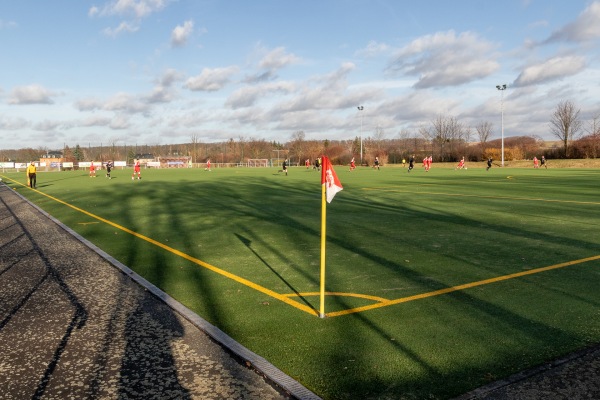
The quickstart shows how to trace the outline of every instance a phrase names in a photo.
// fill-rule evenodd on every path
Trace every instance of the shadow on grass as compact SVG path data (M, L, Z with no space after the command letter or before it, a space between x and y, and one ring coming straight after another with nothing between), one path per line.
M280 339L259 346L271 347L282 363L287 358L294 359L292 375L302 378L306 365L314 365L315 353L304 353L299 349L321 340L317 376L329 376L325 383L317 377L306 383L327 396L344 398L411 397L448 397L471 389L485 382L487 374L505 375L559 355L571 346L577 346L583 339L541 319L537 320L518 307L513 309L466 292L456 292L423 303L430 313L403 323L396 320L410 314L413 306L400 305L325 321L312 320L301 330L287 333L295 336L295 345ZM252 257L269 269L269 274L298 295L302 284L316 286L319 278L304 269L284 250L263 241L260 248L269 249L283 265L291 264L302 277L301 284L287 276L254 247L251 240L260 241L262 230L269 229L269 234L298 246L311 245L319 235L318 210L320 199L318 186L281 180L277 188L261 179L225 180L217 182L160 182L160 187L153 185L128 189L118 218L126 227L161 240L168 236L175 246L197 257L205 255L196 246L201 236L203 242L227 240L220 245L233 253L243 245L252 252ZM597 244L591 239L580 239L498 222L491 218L483 223L462 213L449 211L448 203L443 210L424 203L393 201L383 204L360 194L336 198L334 213L329 213L328 243L369 264L378 266L420 290L435 290L449 287L448 281L407 263L403 251L429 253L438 260L448 259L474 268L467 274L493 276L503 273L505 266L485 262L487 249L494 248L494 260L508 260L512 270L528 266L514 262L515 249L534 250L533 239L553 247L568 247L596 254ZM225 331L232 329L235 321L219 304L219 294L206 277L211 273L196 267L190 274L197 289L195 293L211 306L207 310L209 320ZM166 260L161 249L156 249L152 263L144 275L159 287L166 287L170 278L164 270ZM442 249L436 251L431 248L431 236L443 225L449 236ZM131 236L127 264L135 267L143 257L136 252L140 242ZM356 358L356 367L339 372L339 366L350 354ZM138 221L141 199L152 199L144 203L145 210L155 221ZM348 274L370 273L360 265L345 265ZM341 287L344 277L334 276L328 280L330 287ZM353 307L341 296L333 300L341 309ZM273 316L283 318L280 325L286 325L297 314L287 313L291 317ZM503 204L498 202L493 211L501 215ZM378 356L382 366L374 365L372 360ZM372 343L382 344L380 348L373 351ZM505 248L498 247L498 241L505 241ZM266 227L252 228L263 221ZM229 237L238 239L236 245L229 241ZM460 248L452 247L460 239ZM514 354L517 348L526 354ZM464 254L476 257L477 263ZM289 199L302 199L291 204ZM344 216L336 221L335 214ZM108 190L100 196L113 193Z

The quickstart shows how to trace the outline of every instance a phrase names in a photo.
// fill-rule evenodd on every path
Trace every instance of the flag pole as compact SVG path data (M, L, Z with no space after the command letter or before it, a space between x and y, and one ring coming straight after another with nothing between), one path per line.
M320 263L321 267L320 278L320 312L319 314L320 318L325 318L325 255L326 233L326 185L322 183L322 196L321 219L321 256Z

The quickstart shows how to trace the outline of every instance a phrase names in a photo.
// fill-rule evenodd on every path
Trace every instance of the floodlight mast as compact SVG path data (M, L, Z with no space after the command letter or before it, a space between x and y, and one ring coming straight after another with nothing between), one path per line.
M362 112L364 109L364 108L362 105L357 107L358 111L359 110L361 117L360 139L360 164L362 167L363 161L363 143L362 139L363 121L363 114Z
M505 91L507 87L506 83L501 85L496 85L496 87L501 93L501 166L504 167L504 127L503 108L503 97L504 89Z

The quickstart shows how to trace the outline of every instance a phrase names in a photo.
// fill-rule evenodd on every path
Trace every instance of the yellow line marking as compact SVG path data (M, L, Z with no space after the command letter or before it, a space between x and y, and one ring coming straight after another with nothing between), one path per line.
M471 288L507 280L543 272L583 263L600 259L600 255L590 257L534 269L483 280L460 285L446 288L430 292L415 295L397 299L384 301L375 304L334 312L328 313L326 317L333 317L355 313L383 307L407 302L436 296L446 294Z
M38 191L38 193L66 206L125 232L150 243L196 264L258 291L281 301L296 308L313 315L319 315L316 310L292 299L287 296L280 294L246 279L238 276L207 263L153 239L110 221L52 196L48 194ZM7 178L19 185L20 183L9 178Z
M387 302L391 300L380 297L363 294L350 293L342 292L325 292L325 295L331 296L348 297L353 297L362 298L375 301L382 302ZM295 294L297 293L284 294L284 296L291 297L300 297L298 296L304 297L319 296L321 292L306 292L302 293Z
M326 313L326 317L336 317L370 310L441 295L498 282L570 266L600 259L600 255L590 257L506 275L460 285L397 299L390 300L376 296L337 292L327 292L328 295L355 297L378 301L374 304L335 312ZM148 242L196 264L258 291L281 301L298 309L313 315L319 315L316 310L289 298L299 296L295 294L280 294L239 276L232 274L162 243L84 210L47 194L36 190L40 194L75 210ZM319 292L308 292L299 294L301 296L308 296L319 295ZM480 197L491 197L491 196L457 195L455 196ZM20 182L7 178L12 181L23 186ZM586 202L582 204L600 204ZM538 199L545 201L554 201L552 200ZM524 198L521 200L533 200ZM435 194L446 194L442 193L431 193Z

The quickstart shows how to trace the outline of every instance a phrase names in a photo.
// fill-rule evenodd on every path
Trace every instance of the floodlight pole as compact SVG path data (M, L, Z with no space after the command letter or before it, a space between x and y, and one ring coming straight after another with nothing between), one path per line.
M503 108L503 94L505 89L506 91L507 85L505 84L501 85L497 85L496 87L501 93L501 158L501 166L504 167L504 129Z
M362 105L357 107L357 108L360 112L361 118L360 137L360 164L362 167L363 161L363 143L362 139L363 121L363 114L362 112L364 109L364 108Z

